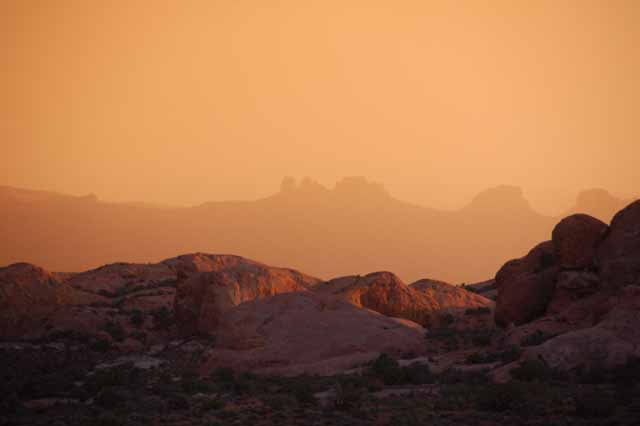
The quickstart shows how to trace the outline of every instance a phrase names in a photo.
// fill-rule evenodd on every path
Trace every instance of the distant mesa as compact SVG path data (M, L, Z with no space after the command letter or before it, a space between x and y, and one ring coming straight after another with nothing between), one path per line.
M484 191L475 196L467 208L469 210L494 212L499 211L513 212L514 211L532 211L531 206L524 196L523 190L520 187L507 185L502 185Z
M598 218L603 221L608 222L612 219L614 214L629 204L632 200L628 199L624 199L616 197L604 189L599 188L597 189L591 189L580 192L577 197L575 206L566 214L579 213L584 213Z

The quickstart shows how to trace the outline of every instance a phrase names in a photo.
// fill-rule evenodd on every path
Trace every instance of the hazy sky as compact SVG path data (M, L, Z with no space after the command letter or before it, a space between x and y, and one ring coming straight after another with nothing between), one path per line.
M605 187L621 195L638 192L640 149L640 1L548 1L306 0L45 1L5 0L0 3L0 183L79 194L93 192L103 199L189 204L218 199L252 199L276 191L283 175L310 176L327 185L346 175L363 175L384 183L396 197L437 206L453 206L487 186L504 183L522 185L532 197L549 203L556 195L560 198L586 187Z

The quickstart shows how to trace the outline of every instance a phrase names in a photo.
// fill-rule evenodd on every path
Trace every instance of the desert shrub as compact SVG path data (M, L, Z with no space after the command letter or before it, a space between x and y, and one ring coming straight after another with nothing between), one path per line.
M441 323L446 325L450 325L454 323L455 322L455 318L452 314L448 313L444 314L441 314L439 318Z
M575 400L576 408L575 414L581 417L585 417L589 418L594 417L606 417L610 416L615 412L616 406L616 401L613 395L609 393L596 390L587 390L578 394Z
M201 410L202 411L215 411L223 409L225 406L225 402L219 399L209 399L202 403Z
M97 416L85 419L82 420L81 424L89 426L123 426L127 423L122 419L121 419L112 413L103 413Z
M316 404L316 399L314 393L313 386L310 378L306 376L298 377L291 388L291 391L294 395L297 401L302 404Z
M556 334L546 333L540 330L536 330L535 332L522 338L520 345L524 347L531 346L535 346L539 345L552 338L556 336Z
M485 386L477 393L476 398L475 405L478 410L485 411L491 411L500 412L519 408L524 405L526 399L526 395L521 385L516 382L512 382L505 384L493 384Z
M99 406L106 409L112 409L123 405L126 401L125 397L120 393L113 387L104 387L98 394L95 399L95 403Z
M188 410L190 407L189 399L183 395L175 393L170 395L167 402L169 408L173 410Z
M118 323L114 321L109 321L104 325L103 330L106 332L116 341L121 341L126 337L126 333L123 327Z
M516 360L520 357L521 353L519 347L513 346L502 351L490 352L476 352L469 355L466 359L466 364L482 364L499 362L502 364L506 364L512 362Z
M522 351L520 347L515 345L512 345L499 353L500 362L503 364L507 364L515 361L521 357Z
M130 387L139 384L141 377L141 371L128 365L123 365L113 368L96 370L92 375L88 376L84 386L90 391L94 393L104 388L109 387L125 386Z
M115 294L107 290L103 289L102 289L98 291L98 294L104 297L111 298L115 297Z
M466 357L465 363L470 364L482 364L494 362L496 361L496 358L494 357L495 353L481 352L474 352Z
M190 395L193 395L197 393L210 393L213 389L211 384L197 377L184 377L180 383L182 391Z
M95 351L104 353L111 349L111 344L108 340L100 339L96 339L89 345L90 349Z
M637 382L637 380L640 376L640 358L631 358L624 364L612 369L610 372L611 381L618 386L623 387L632 388Z
M10 393L3 393L0 397L0 413L14 415L20 414L23 412L24 408L18 396L15 392Z
M470 338L473 345L478 346L487 346L491 344L492 334L493 334L491 330L486 329L484 330L478 330L471 334Z
M151 312L153 319L154 323L154 327L159 330L165 330L169 328L173 325L174 321L173 315L169 309L165 306L157 309Z
M553 371L541 360L525 360L517 367L511 371L511 375L514 379L527 382L534 381L547 381L553 377Z
M366 389L361 386L357 381L342 379L334 386L334 397L331 405L336 409L341 410L348 410L360 408L366 395Z
M455 368L448 368L436 377L438 383L443 384L454 384L477 385L488 383L488 378L485 371L466 371Z
M370 373L379 378L387 385L399 384L404 380L403 372L400 368L398 362L393 358L386 354L382 354L374 360L370 367Z
M134 309L131 313L129 319L132 325L139 327L143 325L144 321L144 315L142 311L138 309Z
M458 332L455 328L445 327L439 327L430 329L427 333L425 337L429 339L439 339L446 338L455 337Z
M491 309L488 307L478 307L474 308L467 308L465 311L465 315L487 315L491 314ZM474 291L475 293L475 291L470 288L466 290Z
M416 385L426 384L430 384L435 382L435 378L428 364L414 363L410 365L402 368L404 379L407 382Z
M229 367L218 367L213 373L213 377L219 381L223 382L224 383L232 383L235 379L235 373L233 369Z

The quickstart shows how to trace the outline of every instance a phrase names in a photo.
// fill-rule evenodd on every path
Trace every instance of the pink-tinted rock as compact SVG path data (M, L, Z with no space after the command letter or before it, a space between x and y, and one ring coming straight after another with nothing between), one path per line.
M541 316L546 310L555 290L555 286L558 270L555 264L555 257L552 242L548 241L540 244L530 251L525 257L507 262L496 274L496 286L498 290L495 312L495 322L502 327L514 322L517 325L525 323Z
M433 323L438 313L446 312L453 309L461 309L484 306L491 307L493 302L483 297L443 282L425 279L408 286L392 273L388 272L377 272L362 276L348 276L338 278L319 284L313 288L316 293L332 295L360 307L364 307L390 317L403 318L424 325Z
M560 269L582 269L592 266L597 245L608 228L606 224L599 220L590 216L583 214L576 214L565 218L557 224L552 233L552 240Z
M94 298L75 291L67 285L58 281L53 275L39 267L25 263L18 263L0 269L0 336L9 337L16 337L41 326L43 321L51 314L59 310L75 304L90 303Z
M640 199L616 214L611 223L608 234L599 247L597 253L597 259L601 277L604 286L610 288L619 288L629 285L640 285Z
M424 350L424 329L418 325L405 320L392 319L367 309L363 309L331 296L305 292L283 294L242 304L229 311L221 320L215 349L209 353L204 370L209 372L219 366L231 366L236 368L275 373L308 373L327 374L353 367L375 357L381 352L397 355L408 352L419 353Z
M197 255L186 260L181 256L178 263L172 266L177 267L179 279L174 303L176 318L182 331L188 333L215 334L219 323L225 312L243 302L264 298L287 292L305 291L310 286L318 282L318 280L290 269L272 267L235 256L221 256ZM210 272L197 272L202 270Z

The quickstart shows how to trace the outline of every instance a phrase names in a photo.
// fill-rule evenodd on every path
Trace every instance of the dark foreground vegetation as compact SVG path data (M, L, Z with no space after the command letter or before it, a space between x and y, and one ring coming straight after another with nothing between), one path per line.
M80 359L69 360L38 356L41 362L27 374L19 368L20 360L8 359L8 352L3 349L0 413L0 425L104 426L135 425L392 425L567 425L637 425L640 418L640 387L635 383L640 375L640 362L631 362L615 371L605 372L595 368L579 372L573 377L558 375L537 361L525 362L511 372L513 381L505 384L491 384L482 370L447 370L435 375L427 364L406 364L384 355L353 373L330 377L306 376L286 377L265 377L221 367L208 377L201 377L187 368L168 362L158 367L143 369L130 364L96 368L90 352ZM22 352L23 363L30 359Z

